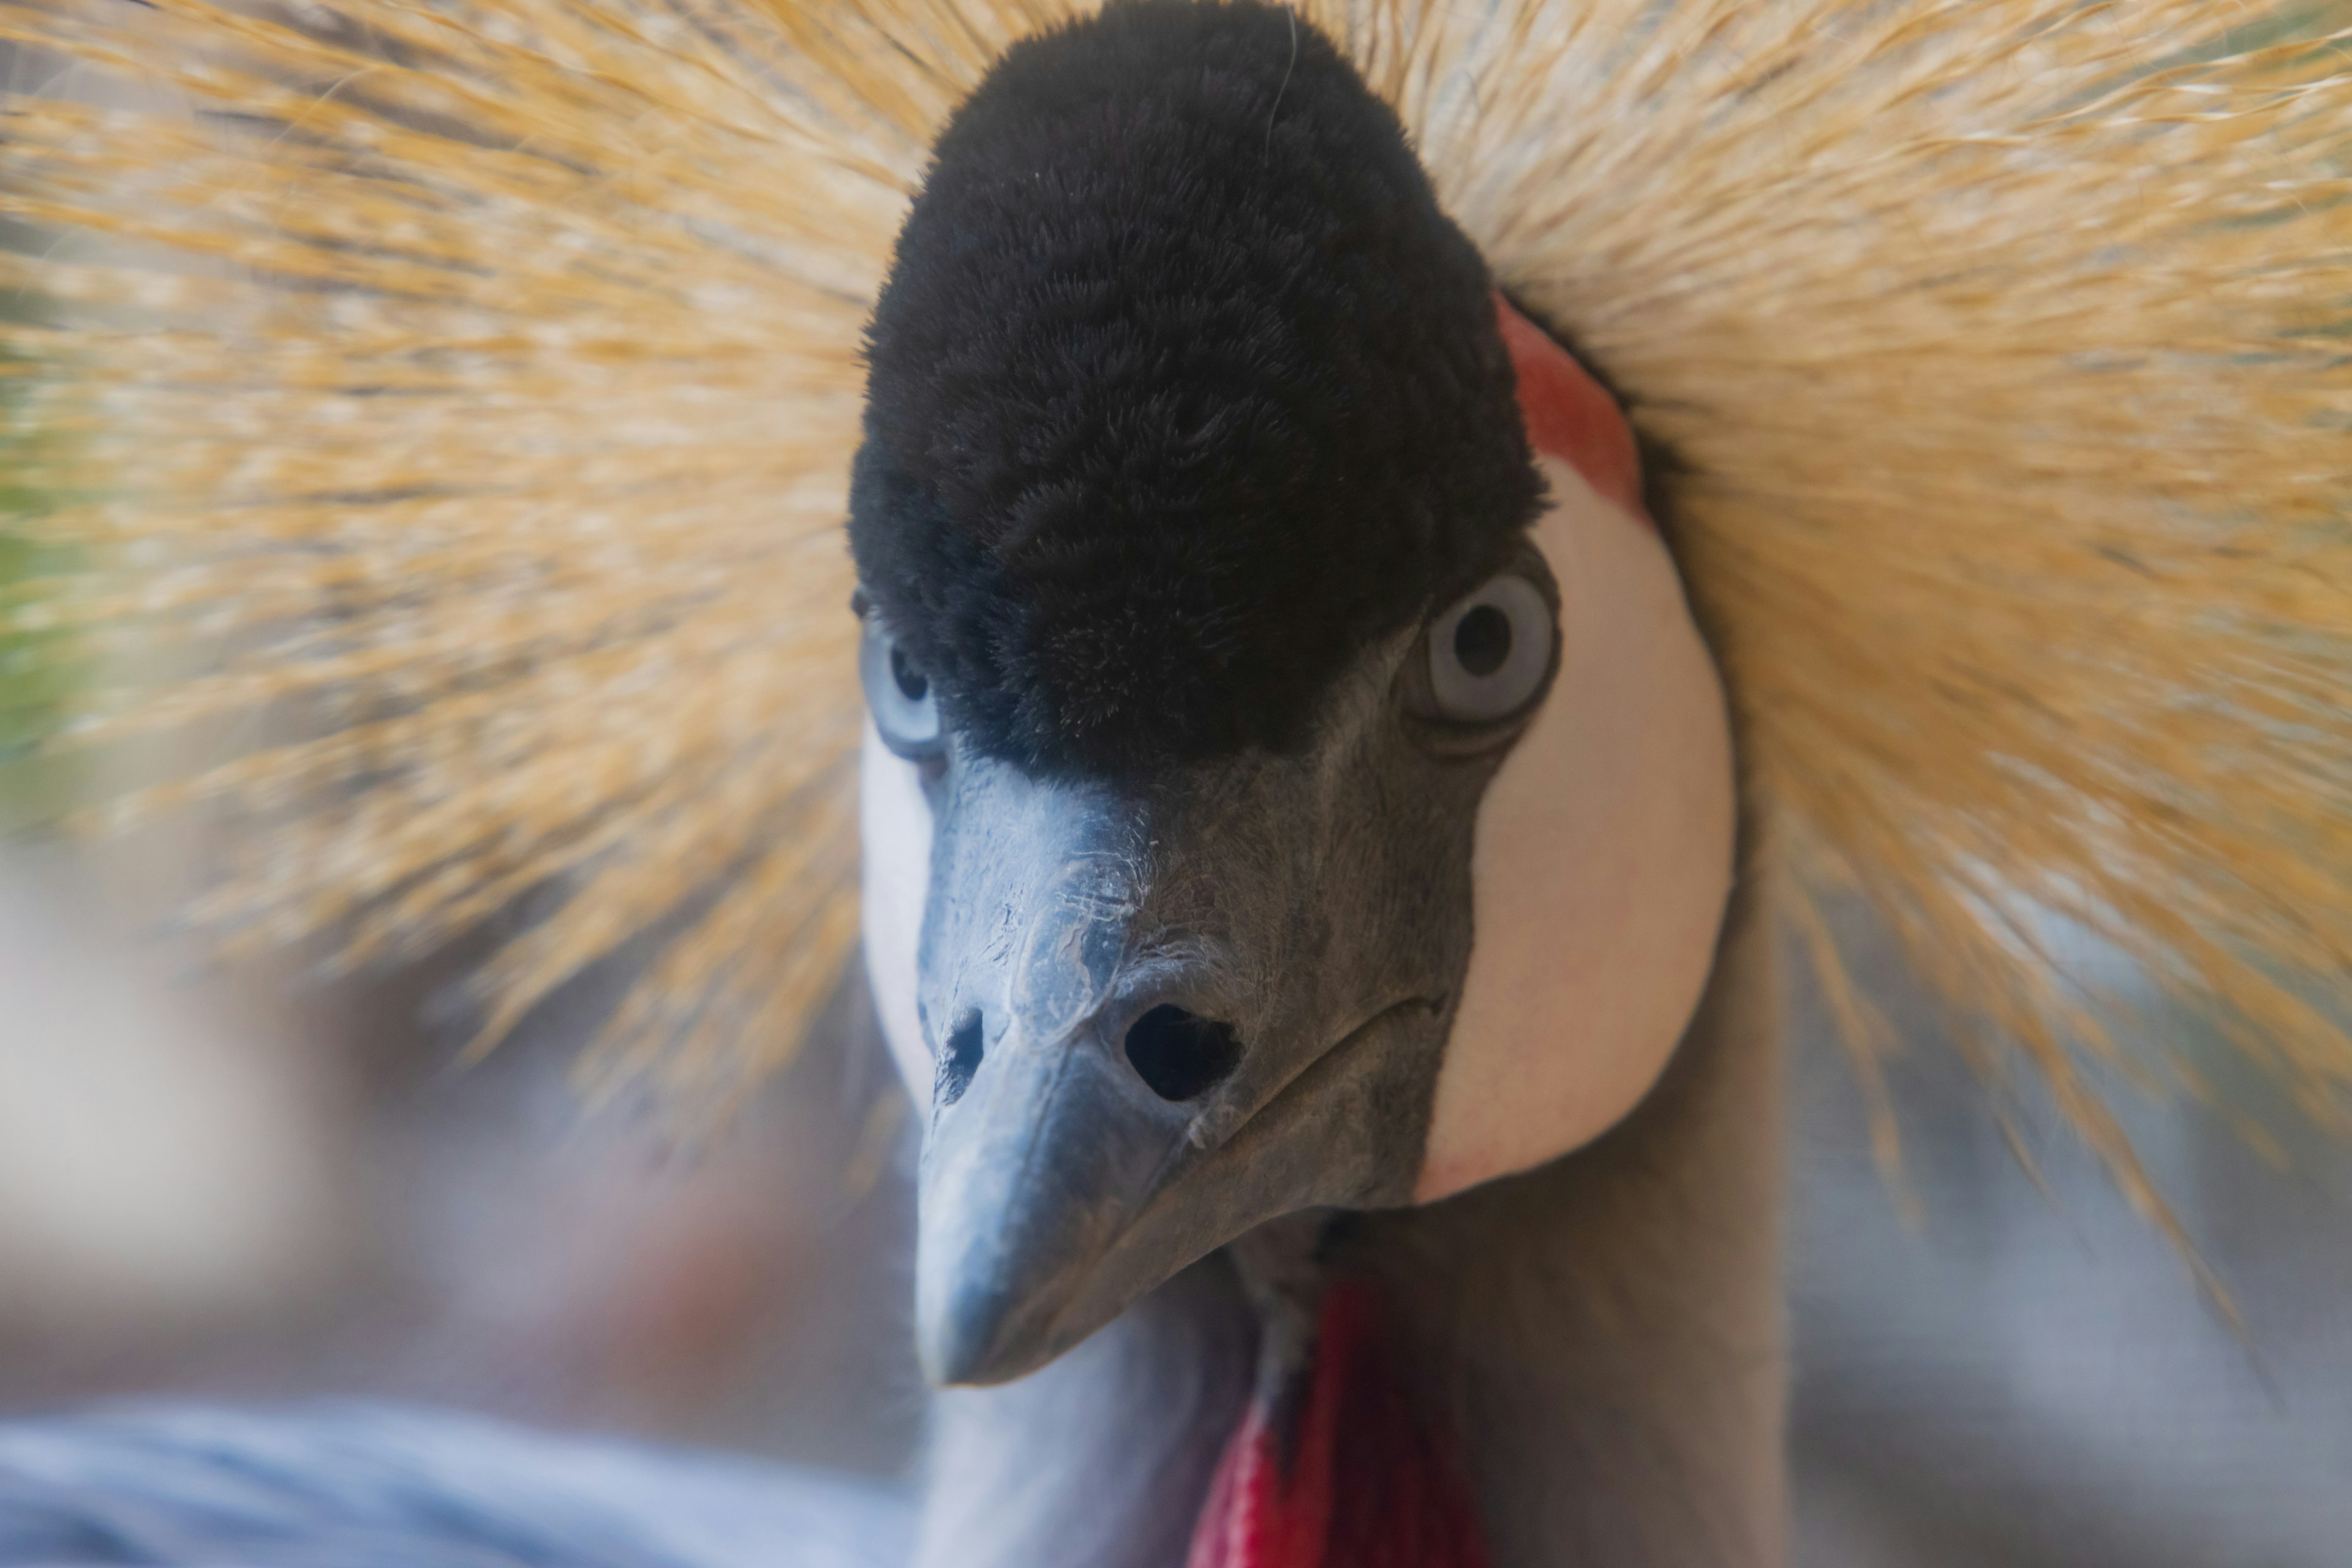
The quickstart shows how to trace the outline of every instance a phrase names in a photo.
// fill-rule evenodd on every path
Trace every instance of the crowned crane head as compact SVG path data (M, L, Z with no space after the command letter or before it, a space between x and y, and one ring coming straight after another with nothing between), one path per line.
M870 326L868 404L850 502L870 723L864 779L867 952L887 1037L930 1109L920 1179L917 1334L927 1370L944 1383L999 1382L1043 1364L1190 1262L1284 1215L1424 1203L1549 1160L1605 1131L1654 1083L1702 991L1732 874L1734 803L1725 706L1668 553L1642 511L1629 433L1606 393L1502 301L1481 254L1444 214L1398 121L1328 41L1284 9L1140 0L1015 46L945 127Z

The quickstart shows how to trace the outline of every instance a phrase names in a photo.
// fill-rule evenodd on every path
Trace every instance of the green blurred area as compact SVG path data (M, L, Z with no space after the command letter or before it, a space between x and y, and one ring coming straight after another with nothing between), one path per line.
M48 367L18 350L0 345L0 828L54 815L63 802L57 768L37 754L37 743L58 730L83 679L82 662L67 633L20 625L21 612L38 605L47 592L72 564L70 551L38 536L38 527L65 500L43 480L59 471L59 433L41 427L32 407L40 378ZM47 316L43 301L20 295L0 295L0 323L39 325Z

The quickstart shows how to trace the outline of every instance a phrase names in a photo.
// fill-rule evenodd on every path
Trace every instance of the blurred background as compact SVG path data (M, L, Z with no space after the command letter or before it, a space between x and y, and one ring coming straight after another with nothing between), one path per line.
M106 865L18 847L0 862L0 1405L13 1415L121 1396L180 1394L271 1402L356 1394L455 1405L551 1427L709 1445L896 1482L913 1462L924 1406L907 1338L912 1132L853 974L794 1066L717 1132L685 1140L644 1105L587 1102L567 1072L622 976L593 973L541 1010L518 1038L478 1065L460 1063L453 988L469 956L354 985L315 986L297 973L215 973L122 918ZM2029 1178L1993 1114L1994 1099L1937 1039L1941 1019L1859 920L1847 931L1909 1043L1892 1070L1905 1161L1894 1184L1874 1162L1861 1093L1792 952L1792 1279L1799 1563L1823 1568L1958 1568L1958 1564L2326 1565L2352 1563L2352 1162L2315 1140L2271 1146L2189 1107L2126 1100L2141 1150L2242 1318L2235 1328L2175 1252L2030 1094L2011 1108L2042 1184ZM2230 1070L2218 1042L2201 1053L2217 1078ZM2166 1017L2195 1056L2195 1022Z
M568 986L485 1061L461 1061L463 950L419 969L326 985L292 968L220 972L127 912L187 845L151 841L100 859L0 837L0 1418L160 1394L271 1403L354 1395L452 1405L552 1428L709 1446L898 1483L915 1460L925 1405L908 1337L913 1133L853 973L794 1064L720 1128L688 1137L641 1102L584 1099L569 1070L625 979L625 958ZM1845 931L1908 1044L1890 1070L1905 1157L1893 1183L1874 1158L1865 1105L1801 962L1791 953L1790 1245L1798 1563L1822 1568L2130 1563L2135 1568L2342 1568L2352 1552L2352 1155L2271 1118L2272 1142L2191 1106L2122 1096L2131 1132L2236 1313L2236 1321L2023 1083L1996 1100L1939 1041L1944 1020L1858 915ZM2158 1017L2205 1076L2261 1104L2196 1019ZM0 732L40 703L37 661L0 644ZM2037 1163L2030 1175L1995 1112L2000 1104ZM39 506L0 475L0 508Z

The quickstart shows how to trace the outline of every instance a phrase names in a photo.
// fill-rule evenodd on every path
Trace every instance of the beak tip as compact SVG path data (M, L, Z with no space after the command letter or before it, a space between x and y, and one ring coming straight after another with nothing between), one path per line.
M984 1349L967 1340L950 1339L944 1342L926 1335L919 1347L919 1360L926 1379L932 1387L944 1388L983 1385L990 1380L983 1376L987 1358Z
M1074 1047L1026 1051L1016 1042L993 1051L963 1097L930 1131L919 1185L916 1269L916 1348L925 1374L935 1385L993 1384L1019 1376L1051 1360L1096 1300L1098 1269L1165 1154L1169 1131L1153 1118L1137 1118L1134 1094L1096 1054Z
M1005 1353L1019 1337L1014 1331L1015 1304L1008 1291L978 1282L969 1282L940 1296L919 1290L917 1334L919 1361L928 1380L936 1386L981 1385L1003 1382L1027 1369L1027 1363Z

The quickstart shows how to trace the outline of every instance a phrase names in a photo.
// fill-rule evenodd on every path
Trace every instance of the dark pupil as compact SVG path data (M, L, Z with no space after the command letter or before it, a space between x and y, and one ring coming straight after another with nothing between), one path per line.
M1454 637L1454 653L1462 668L1473 677L1485 678L1502 668L1511 651L1512 629L1507 615L1494 605L1478 605L1464 615L1457 624Z
M894 683L909 702L920 702L928 695L928 679L908 660L901 649L894 646L889 655L890 669Z

